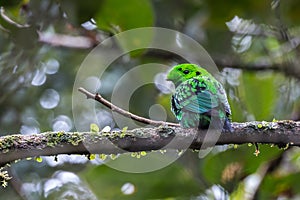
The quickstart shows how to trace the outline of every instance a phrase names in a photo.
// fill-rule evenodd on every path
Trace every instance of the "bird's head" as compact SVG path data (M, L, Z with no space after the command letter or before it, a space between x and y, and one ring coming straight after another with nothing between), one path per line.
M167 76L167 80L170 81L171 81L175 84L175 88L176 87L185 81L196 76L203 75L205 76L210 75L205 69L195 64L191 64L187 63L185 64L180 64L173 67L169 72Z

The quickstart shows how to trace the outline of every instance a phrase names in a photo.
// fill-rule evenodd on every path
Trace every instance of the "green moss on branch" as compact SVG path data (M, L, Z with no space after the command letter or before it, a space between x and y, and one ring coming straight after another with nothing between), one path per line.
M179 127L161 127L151 128L141 128L130 130L126 130L107 132L47 132L39 134L27 135L9 135L0 137L0 167L15 160L38 156L46 156L62 154L111 154L133 152L148 151L162 149L184 149L188 148L197 149L201 149L206 133L204 130L200 131L193 129L183 129ZM236 144L251 143L249 142L276 144L281 146L287 144L296 146L300 146L300 122L290 121L279 121L277 122L255 122L233 123L233 133L222 133L217 141L209 143L207 146L212 145Z

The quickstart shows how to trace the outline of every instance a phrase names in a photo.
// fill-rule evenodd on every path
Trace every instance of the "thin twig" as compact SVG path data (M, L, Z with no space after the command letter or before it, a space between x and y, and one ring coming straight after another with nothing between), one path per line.
M136 121L151 125L156 126L164 125L171 126L179 127L180 125L175 123L160 121L153 120L136 115L124 110L113 104L104 98L98 93L94 94L81 87L77 89L79 91L87 96L87 98L91 98L94 99L107 107L113 111L118 113L124 116L132 119Z
M10 24L18 28L25 28L30 26L28 25L22 25L14 21L8 17L5 13L5 11L3 7L0 7L0 15L3 19L4 21L5 19L5 22Z

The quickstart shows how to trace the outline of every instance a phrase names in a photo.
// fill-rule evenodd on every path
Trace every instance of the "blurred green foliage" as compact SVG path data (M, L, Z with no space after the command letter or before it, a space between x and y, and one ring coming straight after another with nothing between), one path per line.
M172 197L176 197L195 196L199 191L199 187L197 182L189 171L185 169L179 165L173 165L165 168L158 171L154 172L139 174L135 174L120 172L110 168L104 165L100 165L102 166L94 167L82 174L86 180L96 193L97 197L101 199L162 199ZM121 190L122 186L127 183L133 184L134 190L131 195L124 194Z
M48 130L75 130L72 118L72 90L76 74L82 62L95 45L117 33L141 27L156 26L173 29L186 34L201 44L216 61L220 61L221 78L227 91L233 114L233 121L243 122L251 120L300 119L299 54L299 11L300 3L294 0L282 1L228 1L224 2L192 0L187 1L173 0L103 0L99 1L61 0L0 0L0 5L3 9L0 21L0 135L19 133L25 134L42 132ZM300 160L300 152L298 148L279 149L268 145L260 145L261 154L257 157L253 155L255 147L246 145L234 146L216 147L207 157L199 160L197 152L186 152L180 159L164 169L145 174L131 174L113 170L97 161L89 162L82 156L78 156L73 159L67 156L58 158L58 163L52 158L43 159L42 163L31 161L20 161L12 165L12 179L7 189L0 188L0 199L69 199L83 197L91 199L223 199L231 197L235 199L243 199L254 190L256 199L280 199L299 198ZM159 63L171 66L185 59L160 51L139 50L128 54L116 60L107 70L101 80L100 92L109 100L116 82L125 73L136 66L147 63ZM164 94L154 83L137 89L130 99L130 111L142 116L149 117L149 110L153 104L160 104L165 108L168 121L176 121L170 110L170 94ZM75 48L62 36L85 37L93 44L89 47ZM119 40L114 44L108 44L107 48L116 48L120 46L124 49L136 42L133 38L128 41ZM58 170L73 172L73 182L65 182L56 175ZM47 88L57 92L58 96L47 96ZM122 128L109 121L97 125L110 124L114 128ZM109 111L98 104L97 109L102 110ZM53 36L58 36L59 46ZM80 164L76 163L81 159L85 160ZM145 72L140 77L149 76ZM280 162L272 166L274 160ZM253 190L255 183L257 188Z

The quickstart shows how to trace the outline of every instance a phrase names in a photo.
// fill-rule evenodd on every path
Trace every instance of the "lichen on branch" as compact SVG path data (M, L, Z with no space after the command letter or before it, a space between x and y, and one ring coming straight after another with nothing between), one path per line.
M10 135L0 137L0 167L13 161L30 157L43 156L51 156L61 154L80 154L84 155L93 154L111 154L146 151L165 149L182 149L187 147L193 149L201 149L206 134L206 130L188 129L184 129L177 127L160 126L151 128L138 128L133 130L105 132L47 132L39 134L25 135ZM258 143L271 144L282 146L288 145L295 146L300 146L300 122L290 121L266 122L256 122L232 123L233 133L225 132L221 133L217 141L211 145L238 144L242 144L254 142Z

